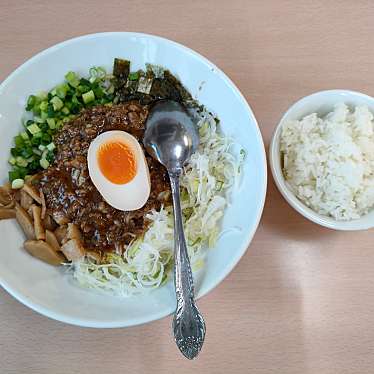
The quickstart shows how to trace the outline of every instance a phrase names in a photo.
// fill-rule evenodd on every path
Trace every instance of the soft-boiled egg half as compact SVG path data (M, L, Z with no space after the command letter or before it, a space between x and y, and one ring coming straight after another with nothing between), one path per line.
M87 157L89 173L91 180L106 202L116 209L124 211L130 211L139 209L144 206L148 199L150 194L150 180L148 167L143 150L136 138L124 131L108 131L97 136L90 144Z

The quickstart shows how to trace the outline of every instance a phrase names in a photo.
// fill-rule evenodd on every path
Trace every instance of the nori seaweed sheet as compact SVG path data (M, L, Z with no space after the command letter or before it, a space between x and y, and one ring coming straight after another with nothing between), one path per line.
M189 106L193 103L193 99L190 93L186 90L178 79L168 70L164 70L162 77L155 77L152 69L148 68L146 72L141 70L137 72L140 77L152 78L152 85L149 94L140 92L137 90L138 84L138 80L129 80L128 77L130 73L130 61L116 58L114 62L113 73L113 82L115 89L115 102L117 103L135 100L144 105L150 105L160 100L167 99L173 100Z

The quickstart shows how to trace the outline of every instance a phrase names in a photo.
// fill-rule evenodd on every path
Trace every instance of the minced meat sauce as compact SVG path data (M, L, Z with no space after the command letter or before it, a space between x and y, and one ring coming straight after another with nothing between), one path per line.
M57 148L55 162L47 169L40 174L39 185L45 196L47 210L60 225L69 222L77 224L81 231L86 250L103 251L123 251L124 246L144 232L149 224L145 215L152 209L158 210L168 200L169 192L169 184L165 168L145 152L150 173L151 187L151 194L145 206L135 211L125 212L116 209L107 204L89 178L87 162L87 154L90 142L101 133L112 130L122 130L134 135L142 145L145 123L148 113L148 107L134 102L109 106L98 106L87 109L76 118L66 124L55 137L54 141Z

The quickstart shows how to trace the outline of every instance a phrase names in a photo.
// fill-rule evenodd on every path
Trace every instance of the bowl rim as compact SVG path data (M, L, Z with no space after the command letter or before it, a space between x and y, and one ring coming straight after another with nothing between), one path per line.
M259 196L259 209L254 221L255 222L251 229L246 231L246 235L243 239L243 245L238 249L237 254L233 260L210 285L196 295L196 298L199 299L211 291L227 277L245 254L251 242L260 222L262 215L266 198L267 186L267 166L266 153L263 138L256 118L250 106L242 93L234 83L223 71L201 54L184 45L169 39L160 36L144 33L115 31L113 32L103 32L86 34L68 39L51 46L39 52L24 62L8 75L0 84L0 95L16 76L30 65L37 62L41 58L68 45L84 40L109 37L116 35L122 35L125 37L141 37L169 44L197 58L204 64L210 68L216 74L232 89L234 94L244 107L250 118L255 130L261 150L261 154L263 171L263 182L259 188L261 192L261 196ZM134 318L128 324L123 321L111 323L109 322L99 322L92 320L71 317L59 312L52 311L48 308L33 301L26 295L12 289L11 285L0 275L0 285L11 295L20 302L31 309L45 316L58 321L69 324L83 327L100 328L119 328L139 325L155 321L165 317L174 312L174 307L171 306L166 312L153 313L151 318Z
M287 185L282 172L280 164L280 152L279 148L281 131L283 125L286 119L296 108L308 103L310 100L320 96L333 95L343 95L348 98L359 98L372 101L374 106L374 98L366 94L356 91L345 89L330 89L328 90L321 90L305 96L294 102L282 116L274 130L269 147L269 162L271 171L276 185L281 194L290 205L299 213L311 221L326 228L342 231L354 231L367 230L374 227L374 223L366 225L365 224L353 226L349 224L356 221L356 223L360 220L342 221L338 221L330 217L322 215L314 211L297 198Z

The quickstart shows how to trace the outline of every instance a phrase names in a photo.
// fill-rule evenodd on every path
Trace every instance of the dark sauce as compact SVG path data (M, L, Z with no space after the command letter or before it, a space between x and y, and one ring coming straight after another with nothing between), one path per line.
M39 183L43 191L49 212L56 218L62 222L73 222L79 226L87 249L100 251L101 250L107 251L120 250L134 238L142 234L149 224L145 216L152 209L160 210L161 204L168 204L168 197L169 186L166 171L160 164L148 155L146 157L150 172L151 186L151 194L145 206L137 211L125 212L116 209L107 204L89 178L87 162L87 153L90 142L101 133L112 130L122 130L128 132L137 138L141 144L144 131L144 125L148 112L147 107L133 102L109 106L99 106L86 109L80 116L66 124L62 130L55 138L57 149L56 158L54 164L40 174Z

